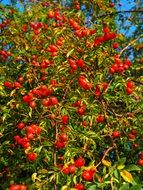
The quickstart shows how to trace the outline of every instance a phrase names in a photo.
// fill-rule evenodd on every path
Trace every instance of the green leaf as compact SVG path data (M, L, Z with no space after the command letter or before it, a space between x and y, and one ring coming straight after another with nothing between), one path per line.
M126 161L126 157L121 158L118 162L118 165L123 165Z
M140 185L135 185L130 188L130 190L141 190L142 189L142 185L138 184Z
M129 171L140 171L142 169L138 166L133 164L131 165L126 166L126 168L125 169Z
M119 190L128 190L129 188L129 184L127 182L126 184L122 185Z
M134 181L134 180L131 173L126 170L122 170L120 173L120 174L125 181L129 183L133 183Z
M71 55L73 54L74 50L75 49L71 49L67 54L67 58Z
M92 186L87 189L90 190L96 190L97 188L97 186L96 185L92 185Z
M126 166L122 164L121 164L117 166L117 169L120 170L124 168Z
M119 178L119 174L118 170L114 170L114 172L113 172L115 177L118 179Z

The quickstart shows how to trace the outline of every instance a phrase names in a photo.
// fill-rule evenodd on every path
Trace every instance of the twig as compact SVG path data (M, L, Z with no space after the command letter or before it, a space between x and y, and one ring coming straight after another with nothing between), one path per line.
M107 155L111 150L115 148L114 146L110 147L105 151L105 152L101 160L96 166L96 168L102 163L102 159L103 161Z
M139 37L138 35L138 39L137 37L136 39L132 41L120 51L119 56L121 56L123 52L127 49L129 48L127 47L130 47L132 45L141 38L143 37L143 35L142 33Z
M139 13L143 13L143 12L142 8L141 10L132 10L118 11L110 13L106 13L98 15L99 16L94 17L94 19L103 17L110 16L117 14L124 13L131 13L135 12Z
M53 156L53 164L55 168L57 164L57 154L56 153L57 149L54 145ZM55 131L54 132L54 143L55 143L57 139L58 131L56 123L55 122L54 126L53 126ZM56 174L55 173L53 181L54 189L55 190L57 190L56 178Z

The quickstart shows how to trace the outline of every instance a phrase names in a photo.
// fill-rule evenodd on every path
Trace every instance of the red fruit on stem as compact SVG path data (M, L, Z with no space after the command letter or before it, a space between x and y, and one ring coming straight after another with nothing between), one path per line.
M63 117L62 115L62 123L66 125L69 123L69 116L68 115L64 115Z
M21 186L20 184L20 190L26 190L27 189L26 185L22 184Z
M113 137L115 138L119 138L120 136L120 132L118 131L114 131L112 134Z
M27 157L29 161L35 161L37 158L37 154L33 152L32 152L28 154L27 153Z
M11 82L7 81L5 81L4 84L4 86L10 89L13 88L13 84Z
M129 95L133 93L133 89L131 88L126 88L126 94Z
M58 103L58 99L55 97L51 97L50 101L51 99L51 105L57 105Z
M13 84L14 88L18 89L22 87L20 83L15 81Z
M99 86L97 85L94 92L95 96L98 97L102 94L101 93Z
M130 140L133 140L137 137L131 133L130 134L129 132L128 137Z
M10 186L9 189L10 190L20 190L20 185L16 184L14 184Z
M110 5L110 7L114 7L116 5L112 2L108 5Z
M31 101L30 103L29 101L29 105L32 109L36 108L36 102L35 101Z
M68 167L69 169L70 174L71 173L75 173L76 169L75 165L69 165Z
M57 141L55 143L56 148L60 149L65 148L66 145L65 142Z
M126 87L131 89L135 86L134 85L132 81L128 81L126 84Z
M25 126L26 125L22 122L20 122L21 123L18 123L17 127L19 128L17 129L21 129L20 130L24 128Z
M64 142L68 141L68 136L65 134L60 134L59 138L61 142L62 141Z
M76 183L74 188L77 190L84 190L84 185L80 183L77 184Z
M102 123L104 120L104 116L100 115L96 118L96 120L98 123Z
M137 131L134 129L132 129L131 132L132 133L130 134L137 135Z
M138 165L143 166L143 159L139 159L138 161Z
M62 172L67 175L70 173L69 168L70 167L64 167L63 169L62 167Z
M86 67L85 66L85 64L84 60L80 59L76 61L77 65L82 68Z
M27 133L31 133L34 134L35 133L35 129L31 126L28 126L26 129Z
M94 174L89 171L91 170L85 170L84 172L83 170L82 176L83 180L88 181L93 181Z
M33 140L34 138L34 134L32 133L27 133L27 135L26 135L29 140Z
M112 44L112 47L115 49L117 49L119 46L120 45L116 42Z
M85 159L81 157L80 157L76 159L75 163L74 163L76 167L80 167L79 168L84 166L85 164Z

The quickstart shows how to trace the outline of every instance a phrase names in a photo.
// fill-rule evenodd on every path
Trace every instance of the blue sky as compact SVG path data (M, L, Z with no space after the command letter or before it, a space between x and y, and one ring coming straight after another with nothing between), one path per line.
M123 6L119 6L117 2L116 8L119 10L123 11L124 10L128 10L134 6L135 4L136 3L132 0L120 0L120 2L122 5ZM129 35L135 28L133 25L126 34L127 35ZM9 4L10 2L10 0L2 0L2 3L5 4ZM123 30L119 30L123 33L125 33L125 31ZM129 24L128 20L125 24ZM19 5L16 6L19 7Z

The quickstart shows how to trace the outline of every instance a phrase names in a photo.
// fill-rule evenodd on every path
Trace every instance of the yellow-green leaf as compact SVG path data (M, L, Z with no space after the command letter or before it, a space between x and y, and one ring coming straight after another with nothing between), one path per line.
M103 159L105 160L102 160L102 164L108 167L112 166L111 165L111 162L107 160Z
M131 173L126 170L122 170L120 173L120 174L125 181L129 183L132 183L134 180Z
M117 168L119 170L123 169L125 166L126 165L120 164L122 165L118 165Z
M75 49L71 49L67 54L67 59L72 53L73 55L74 50Z
M61 190L70 190L70 188L66 185L64 186L62 186Z

